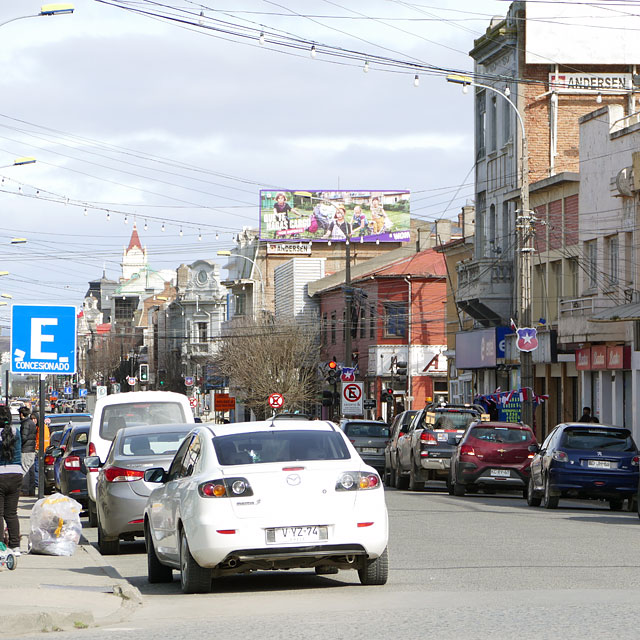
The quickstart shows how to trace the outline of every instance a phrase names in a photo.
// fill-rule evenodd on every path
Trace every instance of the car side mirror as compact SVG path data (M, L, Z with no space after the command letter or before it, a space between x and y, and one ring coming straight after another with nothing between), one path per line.
M99 456L88 456L83 459L86 469L97 469L102 466Z
M144 481L152 483L162 483L166 482L167 472L161 467L156 467L145 470L144 475Z
M54 447L49 453L52 457L57 458L61 457L63 455L64 451L62 448L58 447Z
M540 451L540 446L537 444L532 444L528 446L528 451L532 453L539 453Z

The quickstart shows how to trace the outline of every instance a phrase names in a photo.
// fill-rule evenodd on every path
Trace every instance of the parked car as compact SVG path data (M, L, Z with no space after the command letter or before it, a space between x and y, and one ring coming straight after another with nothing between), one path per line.
M384 481L386 486L395 486L396 481L397 455L397 440L405 434L418 412L417 410L407 410L397 415L393 421L390 430L390 438L385 448L384 455L385 459L384 464Z
M535 436L531 428L523 424L490 421L472 423L456 448L451 458L448 487L450 495L463 496L467 491L475 492L480 488L488 492L506 489L521 489L525 498L529 479L529 469L533 456L528 447L536 444Z
M429 404L417 414L404 435L398 438L397 443L395 486L400 489L422 490L427 480L448 480L451 457L468 426L475 421L489 421L489 416L481 405Z
M103 555L111 555L119 553L120 539L131 540L144 534L143 523L143 513L147 498L155 485L145 482L144 471L150 467L161 467L167 470L181 442L193 427L193 423L177 425L148 425L136 427L127 427L117 432L104 465L97 459L89 459L89 464L101 467L96 486L96 503L98 519L98 548Z
M385 422L377 421L355 419L343 419L340 424L342 430L348 438L365 463L373 467L382 475L384 468L384 450L389 440L390 432L389 426Z
M54 460L53 466L54 486L55 491L60 491L60 487L59 483L60 475L61 458L67 448L68 442L72 429L72 425L68 423L62 430L62 435L59 446L50 452Z
M89 424L91 421L91 414L87 413L68 413L66 414L63 413L59 414L49 414L45 415L45 422L48 426L51 434L56 431L64 429L68 424L73 423Z
M120 429L130 426L194 423L194 416L187 397L182 394L160 391L142 391L109 395L96 401L89 433L89 443L86 456L97 456L101 463L105 461L115 435ZM97 526L96 497L95 489L100 467L87 467L87 475L89 526Z
M50 445L45 449L44 458L45 493L49 493L56 489L55 482L54 467L56 459L51 454L52 451L60 445L62 438L64 434L64 430L59 430L52 433L51 432Z
M84 462L88 440L89 425L79 424L67 428L63 440L65 446L64 451L60 448L52 450L53 458L57 457L55 470L59 492L76 500L86 509L87 501L86 468ZM59 450L60 456L56 455Z
M168 470L153 467L145 472L145 480L159 483L147 500L144 516L149 582L171 582L173 569L180 570L182 591L186 593L210 591L212 577L262 570L301 568L315 569L318 574L334 573L339 569L357 569L362 584L385 584L388 576L388 519L381 479L373 468L364 463L345 434L328 421L267 421L222 425L198 424L181 445Z
M638 449L628 429L615 426L583 423L565 423L557 426L547 437L541 446L531 445L531 450L535 455L532 461L527 500L530 506L542 505L549 509L557 508L560 497L590 498L607 500L611 510L621 510L625 499L632 499L638 492L639 466Z

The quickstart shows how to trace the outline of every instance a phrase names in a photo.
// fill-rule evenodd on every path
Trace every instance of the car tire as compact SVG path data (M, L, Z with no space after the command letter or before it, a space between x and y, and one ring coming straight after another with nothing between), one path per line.
M533 478L530 476L526 492L526 499L528 506L535 507L539 507L541 503L541 497L536 495L534 490L533 483Z
M615 511L623 511L624 499L618 498L620 499L615 499L609 500L609 506L610 510Z
M559 496L552 496L550 493L549 479L546 477L544 485L544 496L542 506L546 509L557 509L559 501Z
M364 559L364 566L357 570L359 578L362 585L382 585L386 584L388 577L388 550L385 548L384 552L377 558L373 560Z
M409 483L409 476L402 476L399 470L396 473L396 480L395 487L400 490L407 490Z
M479 490L479 487L476 485L465 485L466 487L466 492L472 494L477 494Z
M390 470L390 476L389 485L387 486L394 487L396 486L396 472L394 467L392 466Z
M180 556L181 578L181 587L184 594L206 593L210 592L211 588L212 573L210 569L202 568L195 560L191 554L185 532L183 529L180 533Z
M118 555L120 550L120 543L119 538L111 539L107 539L98 518L97 526L98 540L98 549L103 556L110 555Z
M416 475L415 465L412 463L409 474L408 489L411 491L419 491L424 489L425 483L416 479Z
M162 564L159 560L155 551L155 548L147 525L145 523L145 541L147 556L148 582L152 584L165 583L169 583L173 581L173 573L172 568Z
M454 494L452 473L451 469L450 469L446 484L448 493L451 496L455 495Z
M96 527L98 523L97 518L97 508L95 502L88 498L88 523L89 527Z
M466 486L463 484L459 484L461 483L454 482L453 485L453 495L460 497L465 496L466 492Z

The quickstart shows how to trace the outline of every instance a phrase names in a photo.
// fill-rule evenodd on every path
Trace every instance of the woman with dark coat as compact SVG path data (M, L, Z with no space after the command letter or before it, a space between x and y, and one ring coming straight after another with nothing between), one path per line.
M9 408L5 406L0 406L0 527L4 530L3 519L6 524L9 536L9 546L13 551L15 555L19 555L20 537L19 522L17 511L21 486L23 478L23 472L21 458L21 438L19 430L11 425L12 417Z

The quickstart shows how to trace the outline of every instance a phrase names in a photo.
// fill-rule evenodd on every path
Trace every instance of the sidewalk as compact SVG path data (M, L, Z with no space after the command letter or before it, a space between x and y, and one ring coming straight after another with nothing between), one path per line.
M13 636L40 631L52 631L91 627L119 622L125 619L143 603L138 590L121 577L115 569L107 564L97 550L83 539L72 557L26 554L29 529L29 515L36 498L21 497L18 511L22 538L21 547L22 554L14 571L0 571L0 601L2 605L0 637Z

